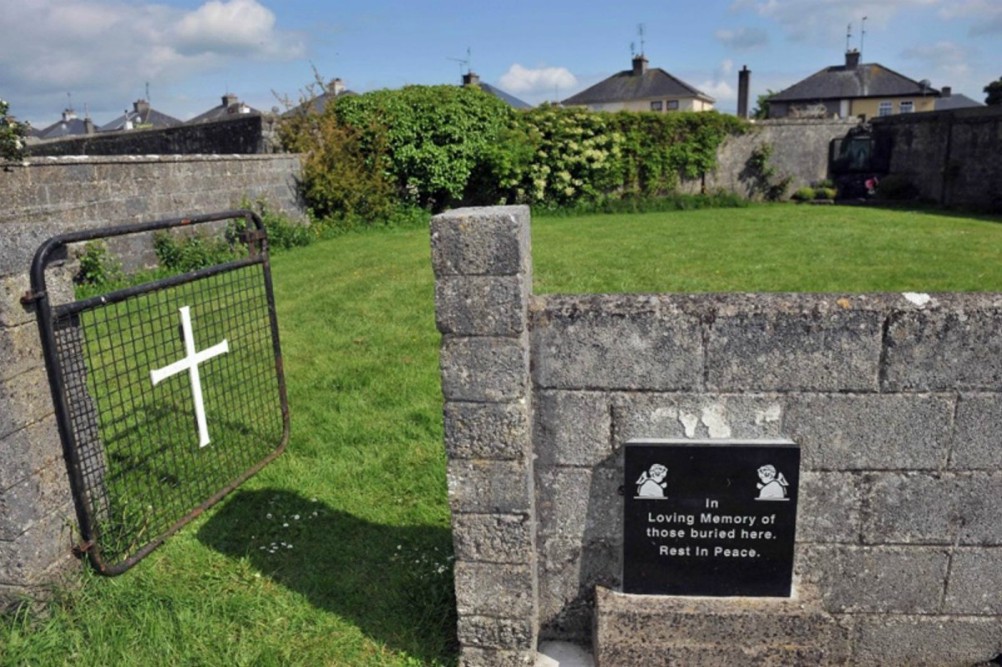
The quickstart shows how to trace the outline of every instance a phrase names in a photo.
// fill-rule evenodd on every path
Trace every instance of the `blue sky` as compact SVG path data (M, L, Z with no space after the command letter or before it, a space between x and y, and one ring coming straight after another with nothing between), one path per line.
M982 102L982 87L1002 74L1002 0L624 0L613 2L526 1L489 2L358 0L159 0L4 0L0 20L0 95L11 103L13 113L41 128L57 120L70 99L79 116L87 112L98 125L107 123L149 92L153 108L185 120L219 104L222 93L230 91L252 106L266 110L280 104L275 94L295 99L314 78L314 69L325 79L339 77L356 92L414 84L458 83L466 59L481 79L531 103L567 97L630 65L631 49L641 50L638 25L644 26L643 49L652 67L660 67L716 98L721 112L735 111L737 71L745 64L752 70L752 95L781 89L826 66L843 62L847 24L852 23L851 47L859 48L863 16L867 17L863 62L878 62L914 79L926 79Z

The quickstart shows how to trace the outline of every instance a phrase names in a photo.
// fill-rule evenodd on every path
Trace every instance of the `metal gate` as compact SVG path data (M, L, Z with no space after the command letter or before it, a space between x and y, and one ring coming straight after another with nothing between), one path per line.
M171 535L282 452L288 439L289 419L266 237L260 218L252 212L242 210L62 234L47 240L37 251L31 267L31 290L23 300L35 303L47 370L82 540L79 547L99 573L117 574L127 570ZM236 260L67 303L52 304L46 286L46 269L70 244L229 220L248 252Z

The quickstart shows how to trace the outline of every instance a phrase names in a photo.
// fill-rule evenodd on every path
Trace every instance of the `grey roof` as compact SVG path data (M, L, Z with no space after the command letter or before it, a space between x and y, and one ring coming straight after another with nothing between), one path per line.
M769 101L782 102L813 101L836 99L876 97L923 96L940 96L939 91L876 63L869 64L859 64L854 67L844 65L827 67L772 96Z
M131 121L134 129L140 126L157 129L181 125L183 121L148 107L140 107L140 109L127 112L114 120L98 128L98 132L103 132L123 130L127 120Z
M935 103L935 110L940 111L976 107L985 107L983 103L972 99L962 94L953 94L949 96L938 98Z
M354 96L358 94L353 91L345 89L335 94L328 91L287 110L281 116L286 117L293 116L297 114L308 113L322 114L330 101L345 96Z
M580 105L609 102L619 102L670 97L689 98L694 97L711 103L716 102L713 98L660 68L649 68L642 74L634 74L633 70L624 70L564 100L563 105Z
M192 124L217 121L237 117L243 115L261 115L262 112L249 106L244 103L239 101L235 95L228 94L223 97L223 103L203 113L188 120L186 124Z
M478 82L477 85L483 91L503 101L515 109L530 109L531 105L517 98L502 90L483 82Z
M87 134L87 128L86 119L75 118L62 119L38 131L36 136L41 139L48 139Z

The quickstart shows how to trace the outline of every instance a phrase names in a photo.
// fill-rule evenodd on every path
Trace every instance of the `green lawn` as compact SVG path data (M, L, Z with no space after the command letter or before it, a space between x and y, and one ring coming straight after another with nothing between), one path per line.
M455 660L450 568L451 541L446 495L432 278L426 228L350 234L274 257L273 266L292 421L288 450L262 472L128 573L112 579L87 574L79 591L63 593L45 612L25 612L0 623L0 665L396 665L449 664ZM642 215L536 219L533 235L536 291L863 291L1002 290L1002 226L995 221L936 214L835 207L756 206L747 208Z

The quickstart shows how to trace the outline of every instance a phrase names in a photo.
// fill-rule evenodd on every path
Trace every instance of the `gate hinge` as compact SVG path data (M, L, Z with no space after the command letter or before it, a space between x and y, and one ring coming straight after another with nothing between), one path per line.
M85 555L94 547L95 543L92 539L88 541L79 543L73 547L72 551L75 557L81 558Z
M21 296L20 301L22 305L28 306L36 302L45 297L47 293L45 290L37 291L28 290Z

